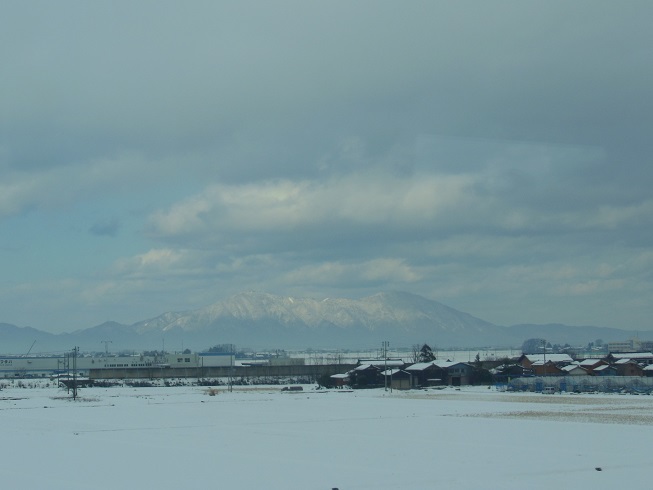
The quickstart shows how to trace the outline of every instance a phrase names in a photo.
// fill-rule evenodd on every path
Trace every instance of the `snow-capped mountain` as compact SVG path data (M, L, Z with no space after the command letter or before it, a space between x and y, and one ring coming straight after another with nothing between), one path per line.
M476 343L483 339L497 341L504 336L505 330L490 323L423 297L406 293L384 292L358 300L339 298L316 299L281 296L260 292L244 292L197 310L175 313L167 313L155 318L137 323L133 327L140 335L160 334L193 337L214 336L214 343L226 342L262 346L311 347L360 347L388 340L397 345L409 346L414 343L429 342L439 344L468 345Z
M0 323L0 353L25 354L36 339L35 352L71 349L74 345L88 351L104 350L110 340L112 351L167 348L175 351L183 348L204 349L214 345L230 343L257 349L331 348L346 349L368 349L388 340L394 347L406 347L425 342L440 348L459 347L518 346L529 337L541 337L554 342L584 344L595 339L625 340L637 334L624 330L594 327L578 327L559 325L519 325L511 327L498 326L424 297L402 292L382 292L362 299L328 298L315 299L283 296L249 290L196 310L164 313L160 316L128 325L111 322L70 333L55 335L27 327L20 328Z

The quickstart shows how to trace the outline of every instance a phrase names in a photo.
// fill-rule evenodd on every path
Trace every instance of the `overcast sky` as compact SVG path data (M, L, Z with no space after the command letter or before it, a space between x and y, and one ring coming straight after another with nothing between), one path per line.
M4 2L0 25L0 321L61 333L113 320L129 324L166 312L202 307L246 289L291 296L360 298L386 289L414 292L500 325L554 322L653 330L653 4L649 1L395 1L253 2L106 1Z

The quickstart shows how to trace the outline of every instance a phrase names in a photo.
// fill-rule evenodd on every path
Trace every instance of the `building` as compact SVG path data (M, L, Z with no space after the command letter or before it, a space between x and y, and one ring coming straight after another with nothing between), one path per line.
M589 374L593 374L593 371L600 366L607 365L608 363L602 359L598 358L591 358L587 359L581 360L579 365L588 371Z
M638 363L646 365L653 364L653 353L649 352L634 352L630 351L628 352L610 352L607 357L606 360L611 363L615 363L619 361L624 359L634 361Z
M572 365L565 366L562 368L563 374L570 376L586 376L589 374L588 370L580 365L576 365L572 364Z
M435 365L446 371L446 378L445 382L447 385L454 386L468 385L472 383L474 369L472 365L464 362L457 362L448 360L446 361L434 361Z
M526 368L531 369L534 363L538 362L542 364L546 362L551 362L559 367L573 363L575 361L567 354L523 354L519 357L517 362Z
M628 352L634 350L633 340L629 340L625 341L616 341L608 342L607 345L608 352Z
M90 370L144 370L174 368L193 368L227 366L234 365L234 355L229 353L168 353L156 356L135 355L127 356L88 356L80 355L74 358L69 352L58 356L14 356L0 357L0 377L7 378L44 377L71 372L75 369L80 376L88 376Z
M200 367L222 367L233 366L235 362L234 353L208 352L203 352L198 354L197 355L197 361Z
M621 359L614 364L616 371L618 376L645 376L644 368L634 361L627 359Z
M409 366L404 369L412 375L413 382L413 386L427 387L428 386L436 386L444 384L447 378L447 374L446 370L436 364L436 361L417 363Z
M595 376L616 376L617 374L617 370L615 367L608 364L603 364L596 367L592 370Z
M397 369L390 369L385 371L380 374L385 378L386 385L392 389L403 390L407 390L413 388L412 378L411 374L405 370Z
M333 386L337 388L341 388L349 385L350 383L350 377L349 373L337 373L339 374L334 374L330 376L330 378L333 384Z
M565 365L559 365L553 361L549 360L545 362L541 360L537 360L531 364L531 368L535 376L561 376L567 374L564 369Z

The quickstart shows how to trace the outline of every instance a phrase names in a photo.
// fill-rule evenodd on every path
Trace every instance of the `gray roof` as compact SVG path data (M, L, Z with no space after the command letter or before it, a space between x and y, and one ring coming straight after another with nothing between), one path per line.
M429 361L431 362L416 363L406 368L405 369L409 371L422 371L426 369L435 365L435 361Z
M524 356L532 363L540 361L547 361L545 362L551 361L555 363L562 362L567 362L571 363L574 360L567 354L529 354Z
M653 359L653 353L649 352L622 352L620 353L611 353L611 356L616 359Z

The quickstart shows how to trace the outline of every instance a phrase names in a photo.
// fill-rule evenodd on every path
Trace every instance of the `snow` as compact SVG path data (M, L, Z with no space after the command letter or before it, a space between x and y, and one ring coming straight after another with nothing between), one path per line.
M542 362L555 362L553 363L567 362L571 363L574 360L567 354L529 354L525 356L531 363Z
M306 385L303 392L281 392L281 387L250 387L232 392L219 388L215 397L205 388L192 386L151 388L88 388L80 390L80 400L71 401L64 390L52 387L22 388L14 384L0 391L0 478L4 488L128 488L359 489L442 488L469 489L487 488L520 489L580 488L605 489L650 481L653 476L653 456L649 449L653 434L653 396L502 393L485 388L401 391L394 390L324 391Z
M407 371L422 371L434 365L435 361L430 361L432 362L415 363L406 368Z
M636 359L640 360L649 359L653 359L653 353L649 352L624 352L620 353L611 353L612 357L616 359Z

